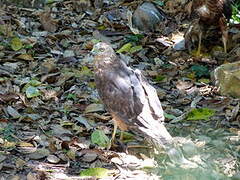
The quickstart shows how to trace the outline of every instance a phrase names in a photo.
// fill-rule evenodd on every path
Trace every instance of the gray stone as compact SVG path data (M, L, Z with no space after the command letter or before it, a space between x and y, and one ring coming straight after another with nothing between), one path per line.
M222 95L229 95L238 98L240 98L240 61L237 62L224 64L216 68L213 73L212 77L215 82L215 85L217 85Z

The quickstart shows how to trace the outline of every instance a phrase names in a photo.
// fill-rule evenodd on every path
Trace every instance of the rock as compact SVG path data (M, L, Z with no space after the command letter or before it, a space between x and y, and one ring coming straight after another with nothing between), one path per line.
M229 95L238 98L240 97L240 90L239 92L240 86L240 61L232 63L224 64L216 68L213 73L212 77L215 82L215 84L219 87L221 95Z
M96 161L96 159L98 156L98 154L94 152L92 152L84 154L83 158L82 156L82 161L87 162L93 162L95 159Z
M149 2L146 2L137 7L138 8L134 11L131 21L132 19L132 27L137 29L146 33L148 32L152 32L156 31L157 27L165 18L164 13L157 9L153 4Z
M49 155L47 158L48 162L55 164L57 164L60 160L61 159L54 155Z
M29 154L29 158L34 160L38 160L49 156L50 154L49 150L44 148L39 148L41 149L37 149L34 153Z

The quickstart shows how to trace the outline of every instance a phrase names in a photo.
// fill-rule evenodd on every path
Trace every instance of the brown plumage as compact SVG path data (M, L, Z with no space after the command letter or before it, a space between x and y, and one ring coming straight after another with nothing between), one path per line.
M192 0L191 9L191 14L190 16L192 20L192 22L189 27L185 35L186 48L190 51L191 49L194 41L198 40L198 49L197 54L200 55L201 47L201 41L203 36L210 27L216 27L221 30L222 35L222 39L224 47L224 50L226 53L227 49L228 31L227 22L230 18L232 14L232 9L231 5L233 2L233 0Z
M129 67L119 58L111 47L111 46L105 43L99 43L94 46L92 52L95 54L94 59L94 63L95 81L98 92L102 101L113 118L115 127L114 129L113 138L114 139L116 129L117 125L121 130L130 130L139 132L148 138L158 146L162 146L173 139L166 129L163 123L164 119L162 107L157 95L156 90L148 83L139 70L134 70Z

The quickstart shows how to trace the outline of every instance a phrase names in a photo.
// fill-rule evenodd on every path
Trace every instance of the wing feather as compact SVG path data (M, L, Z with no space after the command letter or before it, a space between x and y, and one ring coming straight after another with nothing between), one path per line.
M134 85L140 86L136 76L133 70L129 68L123 63L120 60L115 62L119 64L105 71L100 71L95 75L96 85L99 91L99 94L106 107L110 113L113 113L122 119L126 124L133 125L132 120L136 119L136 118L141 111L143 106L140 102L139 97L139 92L137 95L135 91ZM133 80L136 83L132 84Z
M134 71L136 72L135 73L138 78L140 83L143 88L145 93L145 97L147 98L147 103L149 104L151 111L151 113L154 118L155 119L161 121L161 122L164 121L163 111L160 100L159 99L155 88L148 83L146 79L138 69Z

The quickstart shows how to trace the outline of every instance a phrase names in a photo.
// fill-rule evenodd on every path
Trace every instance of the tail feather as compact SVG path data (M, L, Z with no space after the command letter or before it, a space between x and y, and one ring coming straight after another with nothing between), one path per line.
M150 121L148 119L147 123L144 124L144 126L138 127L141 132L146 135L152 144L157 148L161 147L162 148L169 144L172 144L173 139L169 132L167 131L166 127L165 127L163 122L157 122L156 120ZM147 121L143 121L141 122L145 122ZM151 123L148 123L149 122Z

